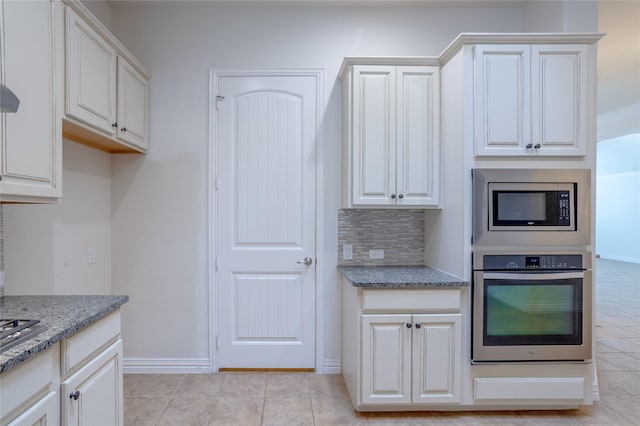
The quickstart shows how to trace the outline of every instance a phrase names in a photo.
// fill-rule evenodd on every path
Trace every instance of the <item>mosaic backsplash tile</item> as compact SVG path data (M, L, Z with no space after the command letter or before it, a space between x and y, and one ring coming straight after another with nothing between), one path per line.
M338 265L346 266L403 265L424 265L424 210L376 209L340 209L338 215ZM353 260L343 260L343 247L346 243L353 246ZM369 259L369 252L371 250L384 250L384 259Z
M3 217L2 206L0 203L0 299L4 297L4 249L3 228Z

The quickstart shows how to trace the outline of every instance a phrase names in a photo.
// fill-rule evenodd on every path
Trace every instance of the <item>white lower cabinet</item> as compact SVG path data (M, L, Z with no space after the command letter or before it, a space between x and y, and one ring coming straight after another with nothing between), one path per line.
M59 400L57 393L52 391L47 394L47 395L31 406L15 419L7 424L10 426L43 426L57 424L58 411L57 410Z
M54 344L54 347L38 355L33 359L0 376L0 425L5 426L59 424L59 399L56 386L58 373L57 365L59 361L59 346Z
M362 399L364 403L451 403L460 402L460 344L461 314L434 314L406 315L362 315Z
M117 311L57 343L51 348L12 370L0 376L0 426L14 426L53 425L118 426L123 425L123 390L122 349L120 313Z
M63 400L62 425L110 426L123 424L122 375L122 341L119 340L93 359L68 378L61 383L61 393Z
M343 375L355 409L369 410L376 406L383 406L387 409L428 409L429 404L459 404L461 400L462 334L461 294L459 289L362 290L343 282Z

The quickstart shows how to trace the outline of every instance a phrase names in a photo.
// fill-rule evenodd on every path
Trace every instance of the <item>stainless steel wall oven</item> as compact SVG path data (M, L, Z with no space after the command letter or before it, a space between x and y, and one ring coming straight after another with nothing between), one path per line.
M476 252L473 256L473 313L472 362L574 361L589 361L592 356L592 286L591 253L585 252L490 253Z

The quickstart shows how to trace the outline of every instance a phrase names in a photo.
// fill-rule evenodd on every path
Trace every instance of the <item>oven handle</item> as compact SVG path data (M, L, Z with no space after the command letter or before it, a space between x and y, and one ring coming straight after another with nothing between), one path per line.
M526 272L522 273L483 273L481 278L485 279L517 280L525 279L530 280L568 279L579 279L584 278L584 272L568 272L546 273L537 273Z

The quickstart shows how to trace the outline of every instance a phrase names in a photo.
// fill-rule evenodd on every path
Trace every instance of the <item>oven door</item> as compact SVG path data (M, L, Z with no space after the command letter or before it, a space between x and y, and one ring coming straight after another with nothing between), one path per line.
M516 361L584 361L592 358L591 335L591 271L563 272L497 272L475 271L474 276L473 299L473 346L472 358L474 362Z

